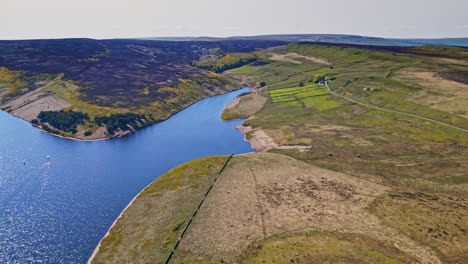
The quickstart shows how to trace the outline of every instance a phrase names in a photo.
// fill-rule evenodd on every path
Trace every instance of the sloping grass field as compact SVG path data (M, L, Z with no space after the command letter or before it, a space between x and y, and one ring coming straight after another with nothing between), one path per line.
M450 195L457 203L456 208L465 212L464 199L468 193L467 185L468 157L468 133L424 120L356 105L328 93L324 85L309 84L314 76L325 75L330 80L329 85L335 92L358 101L385 108L411 113L440 121L463 128L468 128L468 121L465 117L467 101L467 86L462 75L468 73L467 59L463 55L453 56L454 50L448 49L450 56L441 57L441 48L435 48L436 54L430 54L431 48L422 48L427 56L332 46L304 44L292 44L282 49L277 49L275 53L284 54L295 52L303 56L315 57L329 61L332 66L325 66L302 59L300 64L266 60L264 65L249 65L231 71L256 77L266 83L273 102L243 124L254 128L246 135L251 137L258 130L264 130L277 142L286 142L290 145L301 145L310 146L309 151L300 151L293 149L274 149L269 151L285 154L321 167L352 174L357 177L381 183L391 188L388 194L376 200L370 210L390 226L412 237L415 241L429 246L436 251L444 263L462 263L468 256L468 237L461 231L466 229L459 224L455 225L450 221L463 221L464 212L457 216L451 213L452 206L441 198ZM413 199L398 199L402 192L415 192L422 197L435 197L429 202L416 203ZM409 208L419 216L415 217L404 208ZM425 228L417 229L422 222ZM437 218L433 210L439 211ZM434 103L428 103L427 97Z
M400 49L308 44L301 43L262 51L254 51L257 61L228 71L254 78L266 84L261 95L269 98L244 123L246 138L252 141L270 140L276 144L269 151L234 156L217 182L177 249L171 263L429 263L465 263L468 258L467 207L468 187L468 133L430 121L355 104L329 93L324 85L316 83L317 78L328 78L331 89L337 93L364 103L419 115L467 129L465 75L468 71L468 62L460 50L435 47L422 47L423 52ZM120 238L122 250L100 259L104 262L113 259L112 255L131 251L156 256L159 249L149 249L127 242L128 236ZM236 99L238 103L226 113L244 118L256 101L247 96ZM161 209L161 214L171 220L164 222L175 224L183 221ZM186 177L196 171L190 164L180 169ZM151 203L160 204L164 196L157 195L151 198ZM185 198L184 192L170 193L177 199ZM132 218L144 219L142 212L134 211ZM187 188L192 183L184 183L177 188ZM213 164L213 160L204 160L205 164Z

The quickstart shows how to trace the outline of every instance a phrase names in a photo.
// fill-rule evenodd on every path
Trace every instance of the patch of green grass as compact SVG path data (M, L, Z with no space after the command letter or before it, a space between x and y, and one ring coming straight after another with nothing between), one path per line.
M429 180L444 184L464 184L468 183L468 174L464 175L456 176L453 177L447 178L439 178L433 177L427 179Z
M328 91L324 85L311 84L306 86L301 87L283 88L278 88L274 90L270 90L270 95L273 103L282 102L286 102L295 100L304 99L311 97L323 96L328 94Z
M228 70L227 72L230 72L240 74L247 75L252 73L258 69L258 68L253 66L245 65L246 66L241 66L243 67Z
M230 69L236 68L254 61L256 59L254 55L250 53L229 53L219 58L213 54L210 56L201 56L203 57L194 64L200 68L220 73Z
M11 71L6 68L2 67L0 67L0 85L8 89L7 93L4 97L14 97L22 94L22 88L26 88L27 84L28 83L21 79L24 73L19 71Z
M300 91L307 91L312 89L316 86L314 85L306 85L308 86L300 87L296 87L284 88L278 87L275 89L271 89L269 90L270 96L277 96L284 94L288 94Z
M307 106L312 107L318 110L319 111L324 111L336 108L341 106L342 104L334 99L332 96L321 96L317 97L309 98L302 100Z
M222 162L226 160L226 157L222 156L212 157L202 158L190 161L174 168L156 180L156 181L143 191L141 195L145 195L147 193L157 193L163 191L172 191L184 186L193 181L196 181L205 176L213 172L213 170L217 168L217 164Z
M116 231L109 235L104 239L103 239L101 243L101 247L106 248L112 253L116 253L117 247L120 244L121 240L121 234L115 230Z
M29 73L25 71L12 71L5 67L0 67L0 94L2 94L2 102L6 102L17 97L37 88L37 83L46 81L52 78L52 76L48 74L37 74Z
M367 237L349 234L336 234L328 233L312 232L305 234L298 234L270 239L259 245L247 253L243 263L320 263L383 263L392 264L407 263L413 259L397 249L387 245L382 242L376 241Z

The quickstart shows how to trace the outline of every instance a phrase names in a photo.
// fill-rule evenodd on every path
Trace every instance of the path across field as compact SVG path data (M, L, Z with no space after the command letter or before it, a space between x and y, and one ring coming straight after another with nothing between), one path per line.
M458 127L442 122L428 118L413 114L394 110L383 108L376 106L360 102L354 100L338 94L334 92L329 88L328 83L329 82L325 82L325 84L327 88L330 93L342 98L353 103L354 103L372 108L390 112L401 114L409 116L415 117L429 121L433 122L463 131L468 133L468 130Z

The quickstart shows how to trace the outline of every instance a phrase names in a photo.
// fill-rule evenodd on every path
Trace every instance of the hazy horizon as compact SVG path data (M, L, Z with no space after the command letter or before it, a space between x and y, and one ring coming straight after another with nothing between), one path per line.
M130 2L122 0L100 1L85 0L77 2L68 2L56 0L35 1L31 0L8 1L0 19L0 23L7 26L0 31L0 39L92 38L96 39L203 36L217 37L283 34L340 34L392 38L461 38L468 37L468 17L465 12L468 8L468 2L459 0L436 1L432 0L414 0L410 1L396 0L390 3L367 0L358 0L354 1L340 0L325 1L321 0L310 1L302 0L283 1L279 0L273 1L262 0L254 1L240 0L236 1L228 0L223 1L209 0L192 1L184 0L163 1L135 0Z

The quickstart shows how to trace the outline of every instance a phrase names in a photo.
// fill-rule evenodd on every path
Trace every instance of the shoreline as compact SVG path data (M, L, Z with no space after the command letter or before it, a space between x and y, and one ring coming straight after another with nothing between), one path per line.
M86 263L91 264L95 257L99 251L102 241L109 235L111 230L115 225L120 218L122 217L125 212L134 202L139 196L139 195L147 189L150 185L154 183L154 181L153 181L146 186L138 193L137 193L127 205L121 212L118 217L114 220L112 224L108 229L105 235L101 238L99 242L93 251L91 255ZM257 151L261 151L253 147L252 143L246 139L246 133L243 132L242 129L237 128L238 126L242 126L243 122L234 128L238 130L244 135L244 141L249 142L252 148L256 150ZM247 154L249 153L245 153L243 154L239 154L242 155ZM252 88L249 87L249 92ZM236 98L232 99L236 101ZM232 92L237 90L232 90L234 91L229 91ZM230 103L231 101L226 104L226 105ZM157 179L160 177L156 178Z
M27 122L29 123L33 126L35 127L42 132L49 135L55 136L60 138L72 140L79 141L86 141L90 142L95 141L99 141L109 139L113 138L112 137L108 137L95 139L81 139L70 137L59 135L48 132L37 126L32 124L33 123Z
M250 143L251 147L257 151L260 152L264 150L258 149L257 149L251 141L247 139L247 133L252 129L249 127L243 126L243 125L245 121L243 123L236 126L235 127L236 130L238 130L244 135L243 140Z
M2 111L7 114L13 117L20 119L24 121L46 134L65 139L88 142L99 141L117 138L121 138L127 136L129 136L135 133L140 129L151 126L160 122L167 120L173 116L174 115L194 104L203 100L207 98L216 97L214 96L222 95L242 89L246 87L249 87L249 89L253 89L248 86L239 87L241 88L225 91L224 92L224 93L217 94L212 96L209 96L193 102L187 105L184 105L182 109L174 113L171 113L167 118L163 120L159 120L158 122L149 124L149 125L140 128L134 131L117 136L112 136L93 139L83 139L64 136L51 133L44 130L38 126L37 126L33 124L29 121L13 114L6 111L0 109L0 111Z
M102 241L109 235L111 230L115 225L120 218L122 217L125 212L133 203L139 196L139 195L147 189L150 185L154 183L154 180L146 186L132 198L132 199L121 212L118 216L113 222L111 226L110 226L105 234L99 241L99 242L93 251L91 255L88 259L87 264L91 264L91 263L99 251ZM159 178L158 176L155 180Z
M48 132L39 127L24 119L18 116L12 114L6 111L2 110L0 110L1 111L7 114L12 117L17 118L25 122L34 127L40 131L46 134L61 138L66 139L78 141L97 141L109 139L114 138L118 138L116 137L109 137L93 139L81 139L64 136L51 133Z

